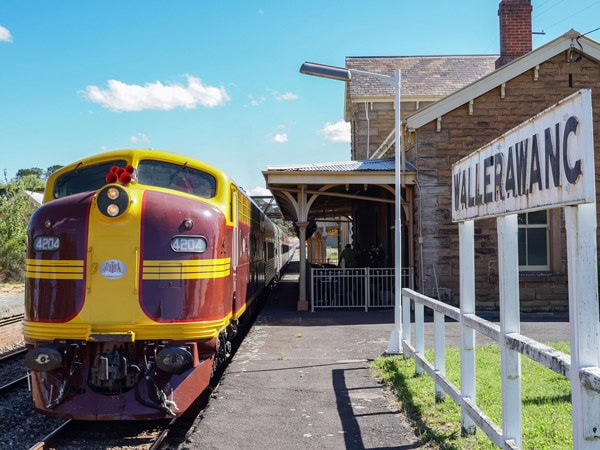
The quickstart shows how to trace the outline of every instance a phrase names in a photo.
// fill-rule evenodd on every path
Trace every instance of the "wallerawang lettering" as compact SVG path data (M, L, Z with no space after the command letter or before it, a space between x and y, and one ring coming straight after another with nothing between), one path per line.
M545 128L542 139L536 134L483 159L483 163L476 162L454 174L454 209L465 208L518 196L525 196L536 190L562 187L564 183L575 184L582 173L580 158L571 163L572 156L569 152L568 138L570 133L577 134L579 122L576 117L570 116L561 132L561 123L556 123L553 129Z
M478 217L485 217L590 201L595 201L592 116L590 91L584 89L568 97L498 138L454 164L452 176L452 214L455 221Z

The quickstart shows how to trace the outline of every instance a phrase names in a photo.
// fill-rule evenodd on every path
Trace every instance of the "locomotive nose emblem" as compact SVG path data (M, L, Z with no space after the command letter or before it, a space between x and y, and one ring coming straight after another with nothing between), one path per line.
M104 277L108 279L118 279L124 276L127 270L126 265L122 261L118 260L107 260L101 264L100 269L100 274Z

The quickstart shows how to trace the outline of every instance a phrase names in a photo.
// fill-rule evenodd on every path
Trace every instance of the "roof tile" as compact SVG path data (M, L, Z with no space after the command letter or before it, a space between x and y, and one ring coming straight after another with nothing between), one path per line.
M494 71L498 55L459 55L455 56L417 56L361 57L346 57L346 68L388 75L392 76L395 69L401 69L401 95L411 97L441 97L446 96ZM353 75L348 87L350 97L394 97L393 87L376 78L362 75Z

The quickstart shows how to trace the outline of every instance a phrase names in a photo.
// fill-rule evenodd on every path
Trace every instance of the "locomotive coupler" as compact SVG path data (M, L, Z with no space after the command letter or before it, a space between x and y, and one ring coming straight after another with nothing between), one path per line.
M79 346L78 344L72 344L70 350L71 356L70 360L69 371L67 375L63 380L59 388L57 397L52 401L52 397L53 389L50 389L50 393L47 405L46 405L49 410L54 408L63 402L71 390L72 380L76 369L79 364L79 362L77 358L78 354Z

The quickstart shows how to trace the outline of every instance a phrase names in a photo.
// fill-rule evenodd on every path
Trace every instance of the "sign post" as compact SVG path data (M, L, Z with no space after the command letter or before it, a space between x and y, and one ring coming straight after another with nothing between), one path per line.
M504 336L520 332L517 225L517 214L553 208L564 207L568 257L569 309L571 325L571 370L573 425L573 447L578 449L597 448L600 438L600 389L585 381L588 373L600 367L600 331L598 293L595 174L591 90L583 89L569 96L454 164L452 176L452 213L454 222L458 222L461 230L461 249L473 247L463 244L463 227L472 225L473 220L489 217L497 217L499 254L502 383L503 393L503 437L521 446L521 379L520 354L507 347ZM463 306L463 282L461 277L461 316L473 313L473 294L470 281L466 286L466 305ZM461 383L468 390L462 395L470 399L474 394L471 371L463 371ZM472 272L472 257L460 251L461 274ZM464 348L473 349L472 342L465 342Z

